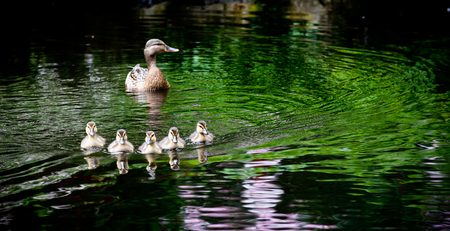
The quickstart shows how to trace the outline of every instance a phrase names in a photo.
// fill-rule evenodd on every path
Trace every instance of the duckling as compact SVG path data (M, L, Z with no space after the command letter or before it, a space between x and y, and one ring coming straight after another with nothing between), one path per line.
M106 140L102 137L96 134L97 132L97 128L95 122L88 122L86 126L86 130L87 136L82 140L81 144L81 148L88 148L99 147L103 147L106 142Z
M134 151L134 147L131 143L127 141L127 137L126 132L124 129L119 129L117 132L116 139L115 141L111 143L108 147L108 151L112 153L119 152L132 152Z
M156 137L154 132L152 131L147 131L146 133L145 142L138 148L143 154L152 153L162 153L162 149L156 141Z
M177 128L175 127L171 127L173 128L170 128L168 136L159 142L159 146L160 145L162 149L167 149L184 148L184 147L186 143L184 140L179 137L179 133Z
M207 130L206 123L205 121L199 121L197 124L196 131L189 136L191 137L189 137L192 142L200 142L213 141L214 137L214 135L213 134L208 132Z
M162 41L158 39L152 39L148 40L145 46L144 53L147 65L147 69L141 68L139 63L128 73L125 84L127 91L142 91L163 90L167 90L171 88L170 84L165 78L163 74L157 66L156 63L156 57L158 53L165 52L178 52L179 50L168 46Z

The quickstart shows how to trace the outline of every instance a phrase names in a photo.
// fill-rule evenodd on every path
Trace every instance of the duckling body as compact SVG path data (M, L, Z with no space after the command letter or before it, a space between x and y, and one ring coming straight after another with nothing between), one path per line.
M177 128L175 127L171 127L173 128L170 128L168 136L159 142L159 146L160 145L162 149L167 149L184 148L186 143L184 140L179 137L179 133Z
M129 153L134 151L134 147L131 143L127 141L127 137L126 132L124 129L119 129L117 132L116 139L115 141L111 143L108 147L108 151L112 153L119 152L127 152Z
M157 66L156 63L156 57L158 53L165 52L178 52L179 50L168 46L162 41L158 39L152 39L147 42L144 50L144 54L146 61L147 65L147 69L141 68L139 63L128 74L125 83L127 91L142 91L163 90L167 90L171 88L170 84L165 78L163 74Z
M88 122L86 127L86 131L87 135L82 141L81 144L81 148L88 148L103 147L106 142L106 140L102 137L96 134L97 132L97 128L95 122Z
M138 148L143 154L154 153L162 153L162 149L158 143L156 141L156 137L154 132L152 131L147 131L146 134L145 142Z
M202 121L199 121L197 124L196 131L190 135L189 139L193 142L200 142L213 141L214 137L215 136L211 133L210 133L207 131L206 122Z

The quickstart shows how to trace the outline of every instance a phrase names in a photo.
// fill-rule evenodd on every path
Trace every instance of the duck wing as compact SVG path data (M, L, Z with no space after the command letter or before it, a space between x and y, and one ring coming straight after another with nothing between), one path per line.
M128 73L125 84L128 89L132 89L136 87L137 83L144 81L147 76L148 72L148 69L142 68L141 69L140 64L137 64L137 65L133 67L131 71Z
M169 137L166 136L164 139L159 142L159 146L163 149L167 149L168 145L170 144L170 140Z
M192 142L196 142L197 138L198 140L199 133L196 131L192 133L189 137L189 138Z
M142 152L145 150L145 149L147 145L147 143L145 142L137 149Z

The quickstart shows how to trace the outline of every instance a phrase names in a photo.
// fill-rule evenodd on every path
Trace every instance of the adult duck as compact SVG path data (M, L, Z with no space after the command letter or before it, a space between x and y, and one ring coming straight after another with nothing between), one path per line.
M144 55L146 60L147 65L147 69L140 67L140 64L137 64L128 74L125 83L127 91L144 91L163 90L167 90L171 88L170 84L165 78L163 74L157 66L156 63L156 57L158 53L165 52L178 52L179 50L168 46L162 41L158 39L151 39L146 43L144 51Z

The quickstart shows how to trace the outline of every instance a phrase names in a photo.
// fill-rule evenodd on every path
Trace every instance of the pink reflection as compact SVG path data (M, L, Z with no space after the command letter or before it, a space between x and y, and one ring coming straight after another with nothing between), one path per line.
M212 212L233 212L241 210L239 208L226 206L222 206L220 207L212 207L204 208L200 208L199 211Z
M338 229L338 227L334 225L324 225L310 224L306 224L308 225L304 225L303 228L321 229L323 230L334 229Z
M287 214L279 213L274 209L281 200L281 196L284 194L284 190L277 184L279 173L268 175L270 173L260 172L260 176L255 177L248 179L243 182L243 187L246 189L241 193L242 199L243 207L248 208L250 212L256 215L255 223L252 227L248 227L245 229L270 230L276 230L280 229L287 230L299 230L302 224L297 219L297 214ZM245 165L246 168L263 167L269 168L272 166L279 165L281 160L275 159L277 160L262 160L251 162L247 162Z
M248 178L241 183L242 190L239 198L234 187L219 186L221 187L212 187L209 185L183 185L178 187L179 194L178 197L182 198L186 198L185 203L193 203L197 206L185 206L180 209L180 216L184 223L182 228L186 230L207 230L211 229L218 230L266 230L337 229L336 225L323 225L311 224L301 220L304 215L297 213L281 213L276 210L278 204L282 202L282 197L285 192L279 184L279 177L282 173L273 173L270 168L280 164L281 160L256 160L244 163L244 168L253 168L250 172L256 172L253 177ZM236 163L221 163L232 168L236 167ZM301 198L295 201L301 204L306 203ZM214 201L223 201L210 204L212 197ZM203 198L209 198L206 200L199 200ZM222 206L211 207L218 204Z

